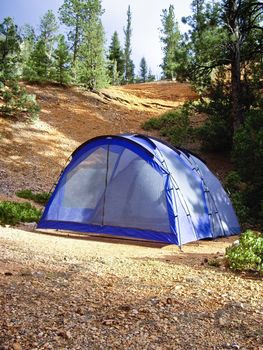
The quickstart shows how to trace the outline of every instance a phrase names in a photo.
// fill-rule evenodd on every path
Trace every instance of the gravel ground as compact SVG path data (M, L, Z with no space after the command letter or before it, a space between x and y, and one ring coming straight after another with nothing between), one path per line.
M184 246L183 253L173 246L136 245L131 242L115 240L72 238L47 235L11 228L0 228L0 349L11 349L15 350L28 349L141 349L157 350L168 349L188 350L227 349L262 350L263 338L263 295L262 280L244 275L237 275L227 271L223 266L219 268L211 267L205 262L215 257L220 260L225 248L235 239L200 242Z

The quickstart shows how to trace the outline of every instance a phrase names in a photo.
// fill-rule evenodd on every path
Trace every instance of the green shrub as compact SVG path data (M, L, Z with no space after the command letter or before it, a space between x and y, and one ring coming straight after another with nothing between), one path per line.
M11 81L8 86L2 84L0 87L0 95L2 97L4 104L0 107L0 111L7 116L14 117L21 115L23 115L31 121L35 121L38 117L40 110L40 108L36 101L36 96L26 92L25 88L21 88L16 81Z
M146 121L143 125L143 129L147 131L154 130L160 130L162 123L163 125L162 117L158 118L154 117Z
M244 194L241 192L235 192L231 194L230 193L230 197L234 208L235 208L236 214L241 224L243 224L251 222L250 210L246 204L246 202Z
M204 100L198 102L195 106L196 113L201 113L207 115L207 120L202 126L197 129L197 136L201 143L202 148L207 151L218 152L223 152L225 153L231 150L232 144L233 129L232 125L231 116L231 102L230 98L229 93L225 88L222 82L218 81L217 83L211 86L210 92L208 97Z
M226 188L230 193L240 189L241 179L240 175L235 171L231 171L227 176L224 183Z
M9 224L14 225L20 222L38 222L40 218L41 214L41 210L38 209L33 206L29 203L19 203L8 201L1 201L0 204L0 224L2 225Z
M231 105L229 96L223 89L221 85L217 85L213 87L209 97L198 101L187 102L181 107L173 111L165 113L164 115L159 118L152 118L143 124L143 128L146 130L158 130L162 136L166 136L173 145L181 145L191 139L192 141L199 140L203 149L207 151L218 152L229 152L232 147L233 128L231 122ZM206 115L207 119L204 124L200 127L195 128L191 127L190 122L191 118L195 119L199 115Z
M263 120L262 115L263 101L262 105L252 109L245 114L245 124L235 133L233 143L233 152L232 156L236 170L240 177L241 182L245 184L245 188L241 189L242 193L243 193L244 203L250 210L250 217L255 218L254 222L263 226L263 210L262 206L263 198L263 140Z
M31 189L27 189L23 190L16 192L16 195L21 198L28 199L30 199L37 203L42 204L46 204L50 197L50 194L46 192L34 193L33 193Z
M261 108L253 109L246 113L245 118L245 122L243 126L237 130L234 136L233 158L236 168L238 172L244 180L250 180L251 177L257 180L261 180L263 182L262 178L263 168L263 164L262 160L263 156L263 120L262 115L263 101Z
M238 244L234 244L226 249L226 256L229 267L234 270L245 271L255 271L259 272L259 274L263 275L263 234L261 233L250 230L247 230L245 233L241 234Z
M190 126L189 113L189 105L185 103L185 105L173 111L170 111L158 118L152 118L147 121L142 125L143 129L148 131L151 130L158 130L161 136L167 137L170 142L174 145L179 146L188 141L189 138L192 137L193 131L192 127Z
M197 133L198 138L200 139L202 144L202 148L207 151L216 152L226 152L230 150L232 145L232 133L231 129L225 119L218 115L214 115L209 117L209 118L204 124L204 125L198 128Z
M241 224L247 223L252 220L251 219L250 212L248 207L246 203L246 196L247 184L241 181L241 177L240 176L236 171L231 171L228 175L225 180L224 185L226 189L229 194L237 215Z

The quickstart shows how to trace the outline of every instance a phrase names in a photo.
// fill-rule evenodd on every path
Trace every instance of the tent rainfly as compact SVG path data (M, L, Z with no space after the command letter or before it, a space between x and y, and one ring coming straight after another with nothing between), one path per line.
M175 148L155 138L137 134L122 134L101 136L89 140L76 149L71 156L71 160L63 171L39 223L38 228L44 228L96 233L158 241L178 245L201 239L232 235L240 233L240 228L230 200L219 181L211 172L200 158L187 150L180 148Z

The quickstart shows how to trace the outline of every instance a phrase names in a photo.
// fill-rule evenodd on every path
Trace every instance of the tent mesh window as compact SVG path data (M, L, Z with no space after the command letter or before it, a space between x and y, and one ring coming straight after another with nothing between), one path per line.
M166 202L166 197L165 193L163 176L160 174L149 164L135 153L120 146L115 145L111 145L109 153L109 165L107 187L105 195L105 209L104 224L107 225L146 229L157 231L170 232L170 228ZM116 153L118 157L116 160Z
M128 149L118 145L104 145L92 151L86 158L82 156L82 161L67 174L61 183L57 193L47 215L47 220L58 220L63 221L97 225L105 225L121 227L134 228L165 232L170 232L170 226L167 208L164 181L163 176L156 171L152 166L134 152Z

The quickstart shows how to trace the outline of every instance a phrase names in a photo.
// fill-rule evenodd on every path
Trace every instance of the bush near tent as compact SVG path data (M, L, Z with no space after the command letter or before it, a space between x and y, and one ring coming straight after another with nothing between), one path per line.
M226 255L227 261L231 269L235 270L244 271L255 271L263 276L263 233L257 232L251 230L247 230L247 231L241 234L239 241L235 243L231 246L226 249Z

